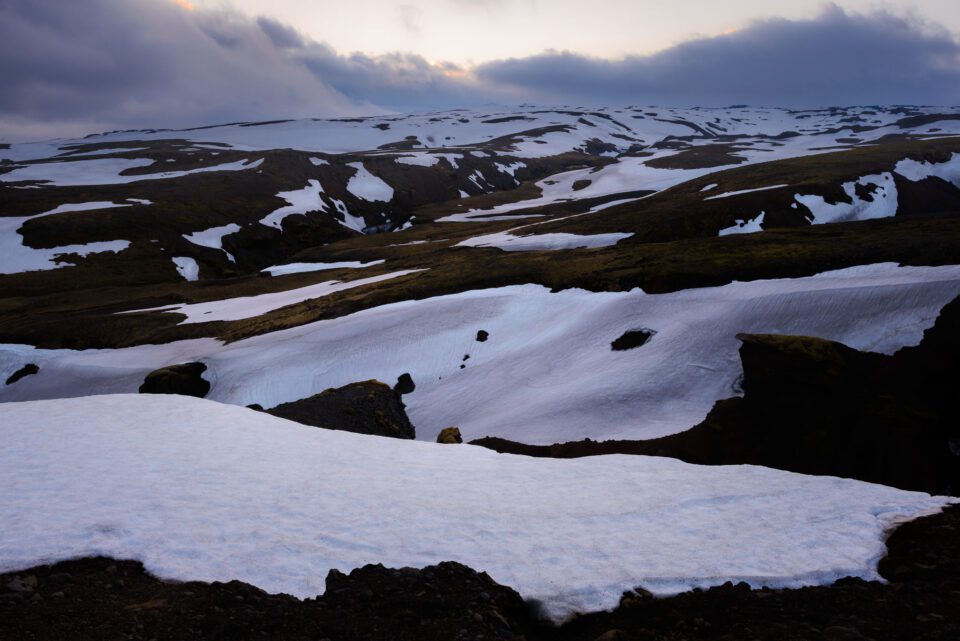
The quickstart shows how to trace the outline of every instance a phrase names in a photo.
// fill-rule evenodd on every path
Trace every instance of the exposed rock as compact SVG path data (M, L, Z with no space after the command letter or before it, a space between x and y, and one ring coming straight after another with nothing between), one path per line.
M441 430L437 438L437 443L448 444L459 444L463 442L462 436L458 427L448 427Z
M649 329L638 329L628 331L611 343L612 350L617 351L624 351L636 348L645 344L656 332Z
M960 459L951 445L960 442L960 408L954 398L960 383L960 297L946 306L919 346L904 349L892 356L858 351L839 343L817 338L774 335L740 335L744 397L718 401L704 422L682 433L646 441L584 441L534 447L489 437L471 442L503 452L564 458L617 453L666 456L697 464L754 464L802 473L839 476L938 494L960 495Z
M6 385L10 385L18 381L27 376L34 375L39 372L39 366L31 363L25 365L16 371L6 379Z
M579 191L584 189L592 184L592 180L588 179L580 179L572 182L572 191Z
M479 330L476 337L476 341L481 342L486 342L489 337L489 333L484 330Z
M412 393L416 388L415 383L409 373L405 373L400 375L393 389L399 394L403 395Z
M382 382L372 380L350 384L340 388L332 388L307 398L279 405L265 411L273 415L305 424L323 428L404 439L415 439L415 429L408 418L399 393Z
M210 383L203 378L202 373L208 368L205 364L198 362L190 362L161 368L149 373L139 389L139 393L168 394L177 394L204 398L210 389Z

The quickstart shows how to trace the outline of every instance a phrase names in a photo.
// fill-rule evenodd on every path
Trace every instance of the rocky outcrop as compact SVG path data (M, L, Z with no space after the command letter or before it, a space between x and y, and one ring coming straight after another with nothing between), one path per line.
M177 394L202 398L210 391L210 383L201 376L207 368L205 364L198 362L189 362L158 369L148 374L139 389L139 393L166 394Z
M448 427L441 430L437 438L437 443L446 444L459 444L463 442L462 436L458 427Z
M16 371L7 378L5 384L10 385L15 383L27 376L34 375L39 372L39 366L31 363L25 365Z
M808 474L839 476L938 494L960 495L960 408L954 396L960 387L960 297L946 306L919 346L904 349L892 356L857 351L844 345L818 338L774 335L740 335L744 397L719 401L702 423L683 433L646 441L584 441L544 446L532 446L489 438L471 442L503 452L564 458L617 453L667 456L698 464L754 464Z
M343 431L405 439L415 439L415 429L407 415L399 393L385 384L374 380L354 383L338 388L332 388L307 398L279 405L265 411L275 416L313 426Z
M656 332L649 329L638 329L628 331L612 342L610 347L614 351L624 351L636 348L645 344Z

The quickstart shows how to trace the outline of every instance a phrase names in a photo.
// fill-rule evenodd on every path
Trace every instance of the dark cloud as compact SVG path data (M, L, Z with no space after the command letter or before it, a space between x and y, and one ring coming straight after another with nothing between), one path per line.
M255 118L340 115L354 112L358 107L301 64L290 60L287 50L305 45L294 30L269 20L252 21L226 11L189 11L168 1L74 0L67 2L36 2L32 0L1 0L0 5L0 75L4 83L0 96L0 137L80 133L118 127L173 127Z
M168 0L74 0L54 3L31 0L0 0L0 140L53 135L74 135L122 127L178 127L239 120L341 115L352 113L532 101L552 103L710 105L741 103L793 106L888 103L960 104L960 46L952 35L911 19L885 13L849 14L832 5L811 21L765 20L732 34L689 41L653 55L607 60L556 51L526 58L490 62L468 70L451 63L432 64L417 54L343 55L266 16L253 20L230 11L188 11ZM483 7L491 0L450 0Z
M882 12L867 15L849 14L831 4L815 19L800 21L764 20L728 35L693 40L650 56L634 56L616 61L596 59L565 52L550 52L528 58L499 61L483 65L474 72L481 83L521 88L533 99L566 101L658 103L680 105L722 105L744 103L791 106L900 103L955 104L960 102L960 46L952 35L917 21Z

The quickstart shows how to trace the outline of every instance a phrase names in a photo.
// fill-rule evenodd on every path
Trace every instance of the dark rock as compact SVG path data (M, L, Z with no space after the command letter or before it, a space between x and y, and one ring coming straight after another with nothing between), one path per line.
M261 404L256 403L255 403L245 406L249 409L257 411L263 411L264 409Z
M573 182L572 187L573 191L578 191L584 189L592 184L592 180L588 179L580 179Z
M448 444L459 444L463 442L462 436L458 427L448 427L441 430L437 438L437 443Z
M646 329L629 330L610 344L613 351L624 351L642 346L656 333L654 330Z
M486 342L489 337L489 333L484 330L479 330L476 337L476 341L481 342Z
M416 388L415 383L409 373L405 373L400 375L393 389L399 394L403 395L412 393Z
M204 398L210 389L210 383L202 378L202 373L208 368L205 364L198 362L190 362L161 368L148 374L139 389L139 393L166 394L177 394Z
M18 381L27 376L34 375L39 372L39 366L31 363L23 366L6 379L6 385L10 385Z
M275 416L322 428L404 439L415 439L415 429L407 416L399 393L385 384L374 380L349 384L341 388L329 389L319 394L300 400L282 404L264 411Z

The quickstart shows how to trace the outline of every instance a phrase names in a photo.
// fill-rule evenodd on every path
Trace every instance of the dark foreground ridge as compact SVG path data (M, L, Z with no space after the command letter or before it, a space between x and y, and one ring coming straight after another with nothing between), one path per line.
M807 474L840 476L935 494L960 495L960 407L954 398L960 387L960 297L944 307L934 326L926 331L920 346L904 348L892 356L858 351L842 344L817 338L773 335L740 335L744 397L719 400L703 422L683 433L645 441L583 441L543 446L526 445L497 438L483 438L471 442L501 452L541 457L572 458L616 453L673 457L694 464L753 464Z
M302 601L288 595L271 595L245 583L165 583L148 574L139 562L89 558L0 575L0 638L4 641L113 641L170 641L272 639L280 641L321 640L420 641L499 640L554 641L807 640L856 641L951 640L960 638L960 507L954 506L939 514L903 525L888 541L888 555L880 562L880 572L890 583L843 579L831 586L786 590L753 590L741 583L656 600L642 591L625 594L617 610L580 617L558 628L539 623L535 605L525 603L517 593L458 563L443 563L420 570L366 566L347 575L334 570L327 577L325 595Z

